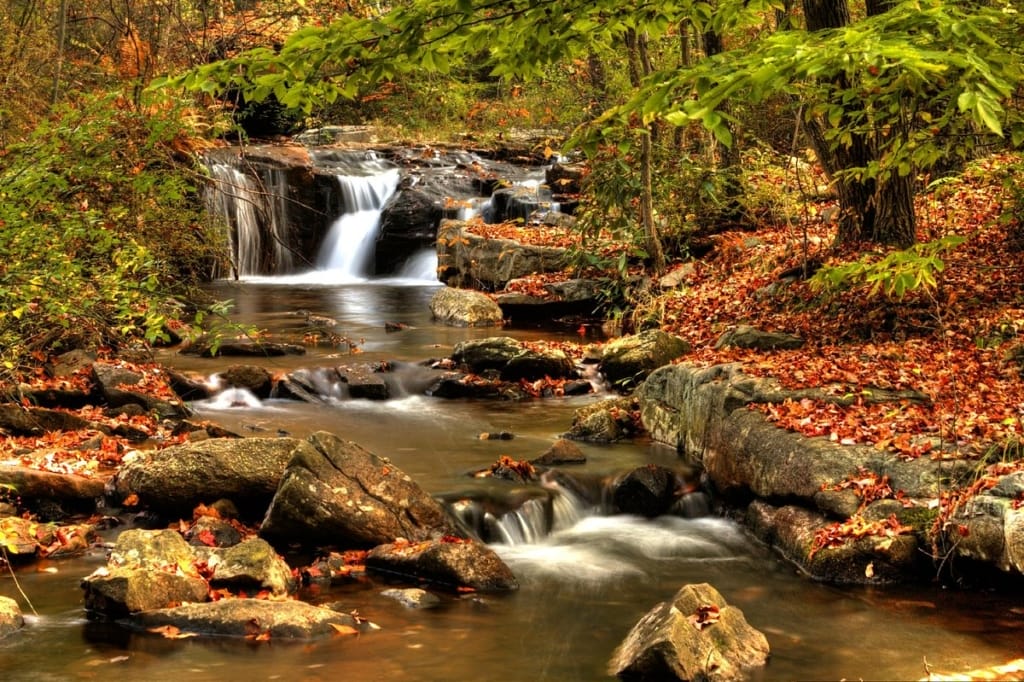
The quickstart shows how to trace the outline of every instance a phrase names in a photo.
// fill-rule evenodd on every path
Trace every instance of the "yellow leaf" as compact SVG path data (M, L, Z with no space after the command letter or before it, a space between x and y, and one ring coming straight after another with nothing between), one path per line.
M348 625L338 624L334 623L330 623L331 627L333 627L338 635L354 635L359 633L359 631L353 627Z

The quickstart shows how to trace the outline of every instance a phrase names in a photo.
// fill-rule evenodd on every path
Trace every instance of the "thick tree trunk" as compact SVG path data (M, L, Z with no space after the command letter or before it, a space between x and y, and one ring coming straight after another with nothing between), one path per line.
M853 133L846 145L834 146L826 137L826 123L820 119L807 122L806 128L812 145L826 173L833 182L839 201L840 212L837 239L838 243L854 243L864 241L902 246L914 244L916 223L913 205L913 177L899 177L894 173L889 177L880 181L873 177L866 177L855 169L866 169L878 156L877 146L867 134ZM846 0L802 0L807 31L814 31L843 27L850 22L849 7ZM868 13L878 13L887 10L892 0L868 0ZM849 84L840 81L837 86L844 89ZM898 134L897 130L888 134Z

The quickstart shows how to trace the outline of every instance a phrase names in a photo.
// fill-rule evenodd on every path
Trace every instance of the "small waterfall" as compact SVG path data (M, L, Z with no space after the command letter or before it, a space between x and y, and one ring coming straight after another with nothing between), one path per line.
M360 281L368 275L368 266L372 262L382 208L397 187L399 179L399 170L391 169L379 174L370 176L337 176L346 212L337 218L330 228L317 257L317 270L331 273L329 278L340 281Z
M545 477L542 481L542 486L551 493L550 498L532 498L523 503L519 508L505 513L498 517L487 515L486 524L493 541L508 545L536 544L553 532L572 527L588 516L596 512L595 507L553 478Z
M259 211L263 204L256 179L227 164L215 163L208 168L214 185L206 194L206 200L209 211L223 220L228 232L233 273L215 272L213 276L245 275L257 273L259 269L259 256L261 252L261 238L259 226Z

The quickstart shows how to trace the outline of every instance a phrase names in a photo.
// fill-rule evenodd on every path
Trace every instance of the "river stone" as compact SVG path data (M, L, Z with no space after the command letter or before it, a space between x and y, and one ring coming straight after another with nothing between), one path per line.
M629 682L688 680L745 680L757 669L766 665L770 650L764 634L750 626L739 609L728 605L720 593L707 583L686 585L669 601L658 604L637 623L613 655L609 668L609 673ZM712 615L701 624L701 613L714 612L710 607L717 608L717 621Z
M142 506L165 514L190 517L193 509L200 503L208 504L220 498L230 498L244 516L250 518L263 513L271 500L295 448L301 441L290 438L218 438L175 446L153 453L147 453L123 466L117 478L116 488L121 497L136 493Z
M357 620L351 615L296 600L271 600L236 598L230 598L206 603L192 603L133 614L131 621L133 625L145 629L173 626L184 632L213 636L244 637L269 636L270 640L293 639L311 639L331 636L343 632L365 632L377 628L367 621Z
M7 556L15 560L33 557L38 555L56 558L71 556L84 553L89 547L95 536L94 528L89 524L59 526L53 523L42 523L17 516L0 517L0 537Z
M662 466L649 464L634 469L617 479L612 485L612 498L615 505L622 514L634 514L651 518L667 513L675 501L676 479L674 472Z
M1006 557L1007 564L1019 573L1024 573L1024 510L1011 508L1006 510L1004 518L1004 530Z
M620 338L610 342L605 346L599 366L607 381L614 386L620 388L628 388L640 383L650 372L671 362L689 352L690 346L686 341L679 337L660 330L647 330L639 334Z
M271 541L318 546L373 546L403 538L415 541L455 533L441 505L398 468L354 443L325 432L316 432L297 446L259 531Z
M0 639L5 637L20 629L24 626L24 619L22 613L18 604L15 600L8 597L0 596Z
M559 438L540 456L530 461L533 464L539 466L546 466L570 464L584 464L587 460L586 456L576 443L564 438Z
M288 594L295 588L295 583L289 566L273 549L266 541L259 538L252 538L229 548L215 552L219 557L210 580L211 587L226 587L235 593L240 590L251 591L266 590L276 596Z
M76 415L63 411L34 407L26 407L19 404L6 403L0 405L0 430L8 434L16 436L41 436L48 432L59 431L74 431L95 428L90 422Z
M421 579L453 589L468 587L481 592L516 590L519 586L511 570L492 549L474 540L446 537L441 539L414 543L404 542L380 545L370 550L366 558L367 569L417 580Z
M521 344L516 340L510 337L488 337L488 338L468 340L456 344L453 349L451 359L457 364L464 367L471 373L480 374L489 369L502 370L509 362L523 351Z
M340 366L336 368L340 380L347 386L350 397L354 399L387 400L390 396L389 388L385 379L373 365L365 364Z
M789 350L798 349L804 346L805 342L801 337L783 332L769 332L761 330L749 325L740 325L722 334L714 345L716 349L731 347L750 349L769 350Z
M110 407L120 407L135 404L154 414L161 419L189 417L190 412L184 405L177 401L173 403L159 398L143 387L147 378L143 373L115 364L97 362L92 365L92 379L102 397ZM153 375L157 370L145 370Z
M433 608L440 605L440 598L431 593L419 588L411 588L401 589L395 588L382 591L380 595L394 600L406 607L412 609L424 609Z
M241 533L233 526L223 519L205 515L198 517L186 535L189 543L194 546L221 547L229 547L239 544L242 539Z
M273 387L272 374L264 368L252 365L233 365L218 374L218 378L222 386L229 388L241 388L249 391L258 398L262 400L269 398Z
M576 375L575 367L564 351L557 349L541 348L543 349L525 349L511 359L501 370L501 379L516 382L523 379L533 381L547 378L556 379L568 378Z
M430 309L434 318L442 323L452 326L481 327L500 326L503 321L503 314L500 307L491 299L483 293L466 289L443 287L438 290L430 301Z
M131 612L160 608L185 602L204 601L208 598L208 585L198 574L192 549L180 534L171 530L147 530L131 529L120 533L106 565L84 579L82 585L86 609L113 617L119 617Z
M633 415L637 407L636 401L631 396L604 400L575 410L570 430L562 437L574 440L598 443L609 443L632 437L636 431L636 424Z

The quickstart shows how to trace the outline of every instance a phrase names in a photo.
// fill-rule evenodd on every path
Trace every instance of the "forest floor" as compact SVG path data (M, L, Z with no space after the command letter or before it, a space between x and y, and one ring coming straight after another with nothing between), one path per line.
M1009 201L1004 184L1011 157L995 156L972 165L962 175L942 182L917 198L918 237L923 242L959 234L965 241L941 256L945 266L934 287L919 286L898 300L860 286L828 294L806 279L792 276L806 262L833 265L866 257L877 262L885 255L864 245L835 246L834 202L824 201L788 224L765 225L753 230L721 233L713 237L715 246L704 258L673 264L671 270L682 269L680 286L646 295L632 312L633 319L680 335L694 347L682 361L706 364L740 362L747 374L776 377L785 388L823 387L833 394L857 397L874 390L917 391L928 399L894 406L856 400L848 406L808 399L760 408L780 426L811 436L823 436L844 444L870 444L897 457L969 458L1016 468L1024 426L1024 258L1024 233L1015 221L1004 216ZM763 351L715 347L722 333L739 324L799 335L807 344L798 350ZM564 230L533 226L510 229L509 237L538 244L564 245Z

